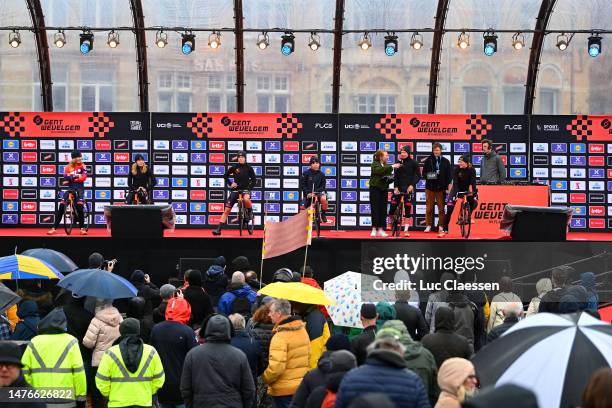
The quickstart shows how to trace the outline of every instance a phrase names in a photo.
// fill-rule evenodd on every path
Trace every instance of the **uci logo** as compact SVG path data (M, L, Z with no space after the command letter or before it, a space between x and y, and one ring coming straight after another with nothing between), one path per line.
M409 122L411 126L416 127L418 127L420 123L419 119L415 117L412 117Z
M229 126L231 123L231 119L229 117L225 116L221 119L221 123L225 126Z

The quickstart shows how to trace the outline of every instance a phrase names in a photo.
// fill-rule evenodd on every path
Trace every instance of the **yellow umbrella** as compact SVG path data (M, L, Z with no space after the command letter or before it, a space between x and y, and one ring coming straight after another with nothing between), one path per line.
M307 304L324 305L333 305L336 303L326 296L322 290L300 282L276 282L266 286L259 291L258 294Z
M11 255L11 256L0 257L0 279L16 280L17 279L58 279L63 278L63 275L54 267L44 261L32 257L21 255Z

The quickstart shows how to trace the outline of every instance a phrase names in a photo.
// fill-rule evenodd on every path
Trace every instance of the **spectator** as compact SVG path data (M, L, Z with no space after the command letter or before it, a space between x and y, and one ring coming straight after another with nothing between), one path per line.
M437 385L437 367L436 362L431 352L422 346L421 343L414 341L410 336L404 324L399 320L392 320L385 323L381 329L376 333L376 339L387 337L391 337L397 339L405 348L404 360L407 368L411 370L419 376L425 388L430 404L433 405L437 399L439 391Z
M510 302L517 302L522 303L522 302L519 296L512 292L512 278L505 276L499 280L500 292L492 298L490 309L490 315L487 327L487 334L495 327L503 323L504 318L502 312L505 303Z
M170 284L163 284L160 289L160 294L162 301L157 307L153 309L152 316L153 322L157 323L161 322L165 320L166 308L168 303L174 296L176 289L176 287Z
M374 304L369 303L365 303L361 305L360 314L360 318L363 328L363 332L354 337L351 341L351 349L357 360L357 364L360 365L364 364L367 354L367 347L374 341L377 328L376 322L378 317L377 310Z
M596 281L595 276L593 272L585 272L580 275L581 279L581 284L587 291L586 308L595 312L598 308L599 302L599 298L596 289Z
M208 269L205 274L204 282L203 286L206 292L210 296L213 306L218 305L220 297L225 293L228 285L228 280L223 266L215 264L212 264Z
M243 316L237 312L228 316L231 322L234 330L230 343L233 346L244 352L247 358L253 377L254 383L256 383L259 363L259 353L260 347L258 341L252 338L250 334L246 330L246 322Z
M148 315L152 315L153 308L159 304L161 299L159 289L151 281L149 275L138 269L131 274L130 280L137 289L137 296L144 298L145 302L144 314Z
M268 366L263 374L263 380L268 386L268 394L273 398L276 408L282 408L289 407L293 396L304 376L309 369L310 341L304 324L297 316L291 316L291 305L287 300L277 299L271 302L269 315L275 325L270 345Z
M243 256L237 256L237 257L233 259L230 265L230 270L232 271L236 271L245 272L251 269L250 263L247 257Z
M612 395L610 391L612 388L612 369L608 367L598 369L593 375L592 375L583 392L582 397L582 403L581 408L609 408L612 404Z
M233 273L231 282L226 293L223 294L219 300L218 307L218 312L227 316L233 313L238 313L246 317L247 319L250 318L252 306L255 302L257 295L255 291L250 286L246 284L244 274L239 271Z
M9 340L11 336L11 327L10 322L6 316L6 312L2 312L1 314L0 312L0 341L3 340Z
M461 335L467 339L469 343L473 353L475 349L475 345L476 339L480 340L481 338L480 333L484 332L484 322L479 319L478 309L476 305L468 299L466 295L460 291L450 291L448 297L448 306L454 312L455 320L455 326L454 330L457 334Z
M322 289L318 282L314 277L314 271L311 266L307 265L300 268L301 282L318 289ZM319 309L326 319L329 320L330 317L325 307L320 304Z
M421 341L423 346L431 352L439 368L446 359L453 357L459 357L469 359L472 353L467 339L459 334L455 333L455 317L453 311L447 307L440 307L436 312L435 321L437 322L436 327L436 332L426 335Z
M91 269L104 269L105 259L103 255L97 252L94 252L89 256L88 261L88 268Z
M19 358L21 352L20 348L15 342L9 341L0 341L0 388L10 387L11 388L18 388L23 391L32 390L31 386L24 378L22 371L23 366ZM23 401L10 402L6 400L2 402L2 408L22 408L26 406ZM47 404L36 402L27 402L27 408L45 408Z
M294 314L301 316L306 326L306 330L310 340L310 368L316 368L319 360L325 348L325 345L330 336L330 331L325 317L316 305L305 304L297 302L292 302L293 310Z
M514 302L505 303L502 311L504 318L503 324L497 326L491 330L488 334L487 339L487 344L495 340L500 337L509 329L519 321L523 314L523 307L522 303Z
M232 327L228 317L215 313L203 322L205 343L196 347L189 351L186 357L181 377L181 394L187 407L207 407L250 408L254 402L255 388L247 358L243 352L230 345Z
M438 375L438 384L441 391L439 398L434 408L460 408L467 397L474 395L478 381L473 364L468 360L461 358L450 358L444 362L440 368Z
M195 329L200 328L204 319L214 312L210 297L204 290L202 286L202 276L199 270L193 269L186 271L185 275L189 286L183 290L184 298L190 303L191 311L190 326Z
M37 303L31 300L21 301L19 305L17 314L20 320L17 324L13 333L10 338L12 340L16 340L27 341L32 339L37 333L37 327L40 320Z
M273 276L273 282L292 282L293 280L293 272L288 268L281 268L276 271L275 272Z
M366 393L354 399L348 408L395 408L394 403L390 400L388 396L382 393Z
M247 323L247 330L253 339L258 341L260 348L259 353L262 363L258 371L258 375L261 375L267 367L270 341L273 335L272 331L274 327L269 315L270 307L269 302L260 306L254 313L251 320Z
M429 407L426 391L420 378L413 372L406 369L405 361L403 357L405 353L405 347L397 340L390 337L385 337L377 340L368 347L368 356L365 364L347 373L341 383L336 398L335 407L339 408L348 407L355 398L367 393L382 393L387 395L393 402L397 408L424 408Z
M429 296L426 308L425 319L430 328L430 333L434 333L436 328L435 321L436 312L439 307L443 306L447 306L448 291L444 288L447 281L453 281L455 278L453 274L449 272L442 273L440 278L441 290L433 293Z
M567 282L570 276L572 276L575 272L574 267L563 265L553 269L551 274L552 290L548 291L541 299L538 312L560 313L559 310L559 305L561 298L565 295Z
M102 395L107 398L109 407L152 406L152 398L164 383L165 377L160 357L155 348L144 343L140 336L140 322L133 318L127 318L121 323L119 328L120 336L118 344L111 347L102 357L96 376L96 385Z
M329 368L325 376L325 383L315 388L304 403L306 408L333 408L336 400L336 396L341 383L346 374L351 370L357 367L355 356L349 350L339 350L330 354L329 359Z
M158 392L158 399L162 408L184 408L184 403L182 399L180 388L181 375L186 355L193 348L197 346L194 332L187 324L190 318L191 310L189 303L183 298L173 297L167 304L165 320L155 325L151 334L151 344L159 354L166 377L163 385Z
M74 389L74 396L79 405L84 404L86 397L86 378L82 359L78 346L78 340L66 332L67 328L66 316L62 308L56 308L40 321L38 328L38 335L33 338L26 348L21 359L25 379L34 389L41 388L62 387Z
M379 330L386 321L392 320L396 320L396 313L394 307L390 303L386 302L378 302L376 305L376 311L378 316L376 322L377 330Z
M146 301L141 297L134 297L128 300L128 306L127 317L135 318L139 321L140 325L139 333L140 337L144 342L148 344L150 340L150 336L153 326L152 315L146 315L145 313Z
M258 291L263 287L266 285L264 284L258 280L257 272L250 270L246 272L245 273L245 278L246 282L253 290Z
M541 301L542 297L552 289L552 284L551 279L547 278L542 278L537 281L536 285L536 289L538 296L532 298L528 307L526 315L527 317L534 314L538 313L539 306Z
M490 387L478 393L475 397L467 399L462 408L487 408L491 407L500 408L539 408L537 398L533 391L518 385L512 384L506 384L496 387Z
M21 302L29 300L36 302L38 310L39 316L42 317L46 316L53 308L53 298L50 292L43 289L41 279L34 279L32 280L23 280L22 284L24 287L17 290L16 294L22 298Z
M409 334L412 339L419 340L430 331L421 311L417 308L409 304L408 301L410 297L410 290L397 290L395 293L396 301L393 306L396 312L396 318L403 322L408 331Z
M17 304L15 304L6 309L6 316L9 323L10 328L11 332L13 331L17 324L19 320L17 313L18 308Z

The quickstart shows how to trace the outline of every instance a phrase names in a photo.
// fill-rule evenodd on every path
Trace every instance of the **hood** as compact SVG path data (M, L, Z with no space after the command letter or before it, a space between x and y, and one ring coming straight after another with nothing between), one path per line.
M347 350L338 350L330 353L329 360L329 373L347 372L356 367L357 367L356 357L353 353Z
M405 360L412 360L418 358L423 353L423 347L420 342L414 341L411 337L404 323L400 320L391 320L386 322L385 322L381 329L376 333L376 339L386 336L391 336L398 339L406 348L406 351L404 357Z
M130 373L135 373L139 366L142 358L143 350L143 340L136 336L121 336L119 343L119 348L123 362Z
M581 307L581 303L576 296L570 294L566 294L561 297L559 303L559 313L564 314L574 313L579 311Z
M55 308L40 321L38 325L38 334L54 334L65 333L67 330L67 321L66 316L62 308Z
M551 290L552 290L552 283L550 278L542 278L537 281L536 286L536 290L538 294L538 296L542 296Z
M213 264L209 268L206 272L205 277L207 281L215 281L220 280L224 273L224 269L222 266Z
M242 298L248 297L248 296L254 292L253 290L248 284L244 283L239 283L235 284L231 284L229 288L232 293L236 296Z
M191 270L188 275L187 278L187 282L188 282L190 286L202 286L202 275L200 271L198 270Z
M308 285L316 288L321 289L321 288L318 282L313 278L307 277L303 277L302 279L301 277L301 282Z
M231 267L230 271L240 271L245 272L252 268L250 268L250 263L247 257L243 256L238 256L232 260L230 265Z
M482 391L476 396L467 400L462 407L467 408L487 408L491 407L502 408L513 408L517 407L526 408L537 408L539 407L536 395L530 390L514 384L505 384L495 388L491 387Z
M435 315L435 331L437 332L442 330L453 331L455 326L455 318L453 310L445 306L437 308Z
M371 364L388 366L396 368L406 368L406 364L404 358L397 353L392 351L379 349L376 349L367 354L366 364Z
M595 287L596 283L595 274L592 272L585 272L580 275L581 281L582 286L587 289L592 289Z
M186 325L190 318L191 314L191 307L187 300L183 298L171 298L166 306L165 317L167 321L175 321Z
M231 322L225 315L215 314L210 317L206 323L204 337L206 342L216 343L225 342L230 342L232 336L231 329Z
M386 302L378 302L376 305L376 312L378 313L377 328L381 328L385 321L392 320L396 318L396 311L394 307L390 303Z
M284 331L296 331L305 328L305 324L299 316L292 316L277 324L273 330L273 332Z
M456 307L463 308L468 306L468 299L466 295L461 292L460 292L452 291L454 292L449 292L447 299L448 304L452 304Z
M141 270L136 270L131 274L130 279L130 281L133 283L144 283L145 281L144 277L145 275L143 271Z
M124 320L116 307L111 306L102 309L95 313L95 317L103 322L108 325L113 327L118 326Z
M127 316L132 317L138 319L142 319L144 316L146 302L143 297L132 297L128 302L128 309Z
M454 396L457 396L459 388L465 381L469 375L473 373L475 369L471 362L462 358L453 357L448 359L440 366L437 379L440 390L448 393Z
M24 319L28 317L39 317L38 307L37 303L31 300L26 300L20 304L18 308L17 315L20 319Z

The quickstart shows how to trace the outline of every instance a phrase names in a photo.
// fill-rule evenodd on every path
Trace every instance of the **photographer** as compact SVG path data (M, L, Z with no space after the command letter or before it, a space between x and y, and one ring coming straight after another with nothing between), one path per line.
M141 270L137 269L132 274L129 281L138 289L137 296L145 299L144 315L152 315L153 308L158 306L161 301L161 298L159 289L156 285L152 283L150 277Z
M373 162L371 165L371 176L369 182L369 196L371 208L372 231L370 237L386 237L387 235L384 231L386 224L386 217L387 213L386 208L389 185L394 180L391 176L393 170L398 168L402 165L399 162L389 166L388 162L389 156L387 151L378 149L375 153Z

